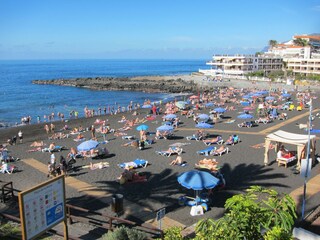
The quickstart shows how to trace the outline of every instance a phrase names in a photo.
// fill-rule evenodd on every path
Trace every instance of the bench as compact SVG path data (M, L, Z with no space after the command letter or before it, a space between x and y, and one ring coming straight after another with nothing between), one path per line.
M291 162L296 160L297 159L296 156L294 156L287 158L283 157L279 158L279 157L275 160L278 162L278 166L284 165L287 169L287 164Z

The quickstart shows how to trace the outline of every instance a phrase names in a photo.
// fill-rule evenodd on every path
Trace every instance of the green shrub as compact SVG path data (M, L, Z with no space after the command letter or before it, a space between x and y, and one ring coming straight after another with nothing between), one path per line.
M183 228L174 226L169 228L164 231L164 240L183 240L183 238L181 234L182 229Z
M129 228L122 226L117 228L113 231L114 232L110 231L104 235L102 237L103 240L142 240L146 239L146 234L138 230Z
M264 237L264 240L289 240L293 239L291 233L289 233L283 229L278 226L274 227L268 231Z
M17 226L9 222L5 223L1 222L0 227L0 238L3 239L11 239L8 237L11 237L15 235L20 234L20 227Z

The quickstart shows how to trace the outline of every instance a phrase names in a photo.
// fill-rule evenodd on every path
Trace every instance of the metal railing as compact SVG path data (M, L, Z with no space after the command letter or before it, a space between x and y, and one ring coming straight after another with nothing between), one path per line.
M151 227L140 225L135 222L120 218L112 216L110 216L106 214L95 211L91 211L91 210L80 207L74 206L75 205L66 204L66 210L67 216L69 220L69 224L73 224L75 219L79 222L95 225L105 229L113 231L117 226L121 225L125 225L139 229L139 230L157 237L163 238L164 234L162 230L154 227ZM76 215L75 213L71 213L72 209L81 213ZM87 214L89 216L84 216L83 214ZM102 219L98 219L98 217L102 217Z

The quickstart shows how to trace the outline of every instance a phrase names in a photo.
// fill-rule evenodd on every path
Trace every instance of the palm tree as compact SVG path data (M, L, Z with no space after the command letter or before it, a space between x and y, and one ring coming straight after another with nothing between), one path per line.
M269 40L269 47L273 47L277 45L279 43L275 40Z
M308 42L306 39L298 38L296 39L293 40L293 41L295 45L305 47L306 45L307 47L309 43Z

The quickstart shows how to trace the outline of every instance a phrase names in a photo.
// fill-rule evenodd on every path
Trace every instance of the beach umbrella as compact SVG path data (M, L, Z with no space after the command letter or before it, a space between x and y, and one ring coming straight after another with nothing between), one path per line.
M186 107L187 102L183 101L179 101L174 104L180 109L185 109Z
M242 99L250 99L252 97L249 95L246 95L242 96Z
M211 189L217 186L220 180L208 172L204 171L192 170L183 173L179 175L177 179L179 183L180 184L188 189L199 190L207 189Z
M178 117L174 114L168 114L164 116L164 119L173 119Z
M253 93L255 94L252 94L252 98L257 98L262 97L262 95L257 93Z
M144 131L148 130L149 126L148 126L144 124L138 126L137 125L136 130L140 131Z
M320 134L320 129L314 129L310 130L310 133L315 134Z
M83 142L79 145L77 146L77 150L80 151L90 151L92 149L96 148L99 144L100 143L94 140L89 140L84 142Z
M237 118L242 119L251 119L254 117L250 114L245 113L243 114L242 114L238 116L237 117Z
M156 129L159 131L172 131L174 128L171 126L167 125L163 125L159 127Z
M205 104L205 107L210 107L214 106L214 103L210 102L209 102Z
M149 108L152 108L152 105L148 104L144 105L140 108L146 109Z
M190 99L199 99L199 96L195 95L193 95L188 98Z
M214 111L218 113L223 113L227 110L225 108L219 107L217 108L215 108Z
M270 94L269 93L269 91L265 90L263 90L256 93L258 93L264 95Z
M195 125L196 128L205 128L203 129L213 128L213 125L203 122L201 122Z
M203 120L205 120L209 119L209 115L205 114L200 114L196 117Z
M276 98L275 97L269 96L264 99L268 101L270 100L272 101Z
M282 97L283 97L287 98L291 96L292 95L288 93L284 93L283 95L282 93Z

